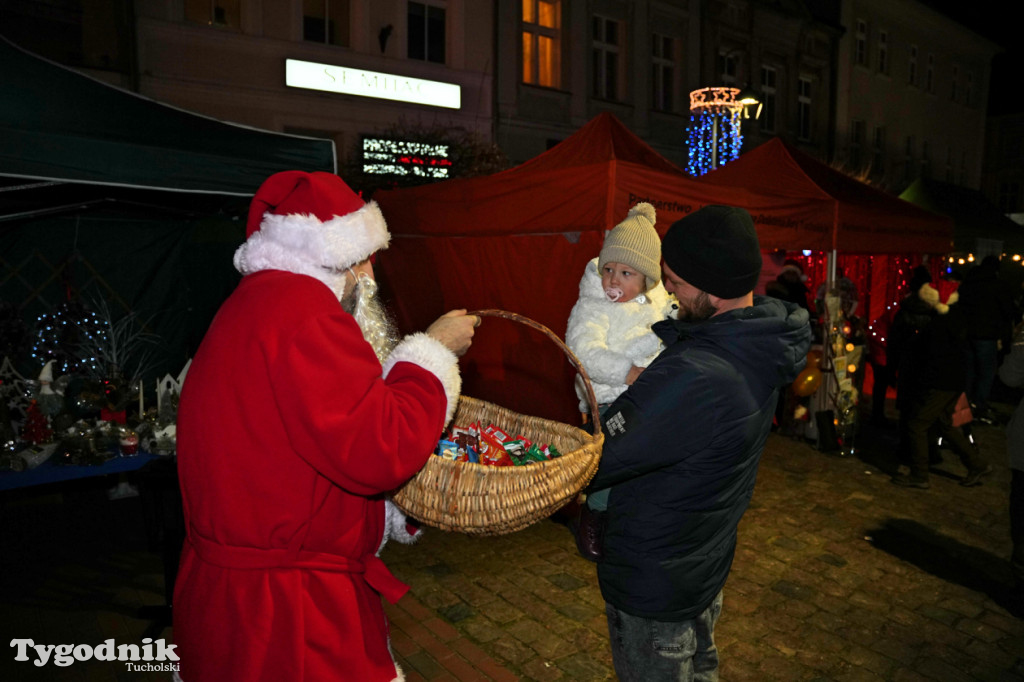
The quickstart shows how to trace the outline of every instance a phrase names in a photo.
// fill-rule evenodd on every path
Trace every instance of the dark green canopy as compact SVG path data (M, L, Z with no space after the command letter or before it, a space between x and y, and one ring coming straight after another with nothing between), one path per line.
M97 302L106 302L115 319L131 314L160 340L147 381L178 372L197 346L217 308L238 281L231 254L245 238L245 218L251 197L267 177L282 170L336 171L334 142L252 129L179 110L92 79L23 50L0 36L0 359L7 355L26 376L36 376L42 365L29 356L39 316L57 311L62 304L75 302L95 311ZM30 336L17 331L26 326Z
M1024 254L1024 226L1019 225L1002 213L979 191L940 181L919 178L901 194L900 198L952 219L954 224L954 249L959 252L971 253L987 250L979 247L985 244L979 240L1002 241L1001 251L1010 254Z
M251 196L266 177L281 170L336 171L334 141L301 137L243 127L177 109L92 79L23 50L0 35L0 171L0 175L17 178L189 192Z

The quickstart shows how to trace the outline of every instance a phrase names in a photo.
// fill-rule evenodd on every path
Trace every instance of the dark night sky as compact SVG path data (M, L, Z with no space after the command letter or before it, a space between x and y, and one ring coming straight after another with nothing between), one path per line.
M1021 46L1021 23L1009 16L1008 7L1014 6L1001 0L921 0L931 6L983 36L1002 46L1005 51L994 59L988 113L993 114L1013 112L1024 112L1024 90L1021 86L1021 75L1024 68L1024 50Z

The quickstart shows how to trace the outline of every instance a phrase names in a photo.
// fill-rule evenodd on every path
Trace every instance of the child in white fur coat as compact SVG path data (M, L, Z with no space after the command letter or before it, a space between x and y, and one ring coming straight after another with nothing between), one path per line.
M651 330L652 324L666 318L671 311L671 299L661 283L661 256L660 239L654 227L656 216L654 207L648 203L639 203L629 210L627 217L607 235L599 256L588 263L580 283L580 295L570 314L566 335L566 344L578 358L591 380L600 413L622 393L658 355L663 349L661 341ZM607 508L608 489L589 493L586 504L590 511L601 512ZM581 381L577 379L576 391L580 399L580 409L584 414L590 411ZM586 509L579 533L598 532L588 526ZM593 551L587 552L581 544L581 552L588 558L597 558Z

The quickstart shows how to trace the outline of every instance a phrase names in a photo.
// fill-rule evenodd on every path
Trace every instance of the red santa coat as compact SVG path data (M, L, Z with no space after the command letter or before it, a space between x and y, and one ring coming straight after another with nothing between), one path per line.
M394 578L376 555L384 529L384 493L395 489L423 466L455 404L460 384L455 355L423 333L406 339L395 350L383 368L351 316L343 311L329 288L312 277L270 270L247 275L218 313L192 363L182 392L178 421L178 463L187 531L174 598L174 631L184 682L356 680L362 682L401 679L389 651L388 632L380 595L395 601L408 589Z

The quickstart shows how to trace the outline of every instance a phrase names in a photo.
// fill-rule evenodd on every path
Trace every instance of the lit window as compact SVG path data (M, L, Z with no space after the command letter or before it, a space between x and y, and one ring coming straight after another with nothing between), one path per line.
M547 87L556 88L561 87L561 64L560 60L561 46L561 5L560 0L522 0L523 82Z
M653 33L652 40L652 109L670 112L674 110L674 80L675 66L674 57L675 51L673 38Z
M349 0L303 0L303 39L307 41L349 47Z
M422 60L441 64L445 63L446 27L446 11L444 5L436 1L430 2L409 2L407 12L407 55L409 59Z
M619 92L620 56L619 46L620 40L620 26L618 21L602 17L595 16L592 20L592 38L593 80L592 95L596 98L615 101L621 99Z

